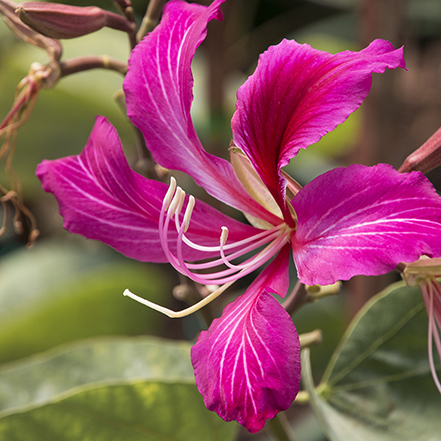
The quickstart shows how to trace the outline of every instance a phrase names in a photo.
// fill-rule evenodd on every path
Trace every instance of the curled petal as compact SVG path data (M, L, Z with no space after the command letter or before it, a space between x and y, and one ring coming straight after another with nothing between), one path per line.
M49 161L45 160L37 167L37 175L41 180L45 191L53 193L58 201L65 228L71 232L80 234L88 238L102 241L127 256L141 261L160 262L167 261L160 242L158 226L161 207L168 188L165 184L144 178L131 170L124 156L121 144L115 129L104 117L98 117L85 149L80 155ZM258 230L233 220L200 201L196 201L187 235L193 241L209 246L218 245L222 227L227 226L232 241L248 237ZM186 259L195 260L210 257L205 253L183 247ZM171 251L176 252L177 232L171 228L169 234Z
M385 163L372 167L357 165L332 170L318 177L301 189L291 202L298 216L297 232L292 236L293 254L300 280L307 284L331 284L340 279L346 280L355 275L379 275L394 269L399 262L411 262L423 255L434 257L441 257L441 199L431 184L421 172L414 172L401 174Z
M272 418L280 411L288 409L298 392L300 377L300 344L295 327L289 315L270 293L279 288L282 295L286 293L288 275L289 249L287 245L276 258L248 289L245 293L225 308L221 318L214 320L208 331L203 331L191 353L197 386L204 398L206 407L228 421L235 420L254 433L262 429L267 419Z
M386 68L404 67L403 53L402 49L395 50L389 42L377 39L365 49L359 52L347 51L333 55L293 41L284 40L279 45L271 47L261 55L255 72L238 91L237 110L232 119L233 137L235 144L243 150L250 159L260 176L280 205L284 208L285 181L279 174L280 168L287 164L300 150L308 147L345 120L353 112L358 108L371 88L371 72L384 72Z
M209 7L178 1L171 1L166 5L160 25L139 44L132 53L129 63L129 69L124 84L128 115L132 121L143 133L147 147L157 162L168 169L181 170L189 175L211 195L233 207L271 222L278 222L274 216L264 210L249 196L236 176L229 162L209 154L203 148L197 136L190 115L190 109L193 98L192 92L193 80L191 69L191 63L196 50L206 35L207 23L214 18L221 19L220 5L224 0L215 0Z

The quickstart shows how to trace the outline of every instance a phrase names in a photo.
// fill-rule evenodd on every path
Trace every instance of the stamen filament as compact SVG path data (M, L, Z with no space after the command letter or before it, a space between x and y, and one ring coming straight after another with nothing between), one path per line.
M262 232L248 238L235 242L231 244L226 244L224 247L225 250L241 247L241 248L245 245L256 240L269 236L278 235L278 231L286 227L286 224L282 223L273 228ZM212 252L219 252L219 246L205 246L199 245L193 242L185 236L182 237L186 245L190 246L191 248L196 249L201 251ZM265 240L269 242L269 239Z
M220 248L219 250L222 262L228 267L231 269L235 270L239 270L246 267L246 265L235 265L231 263L230 262L226 257L224 251L224 247L228 237L228 228L226 227L222 227L222 232L220 240ZM240 251L243 253L243 250Z
M228 255L227 256L230 261L240 257L244 255L250 251L254 250L278 237L281 234L278 232L274 232L273 234L247 246L235 252ZM187 263L187 267L190 269L206 269L218 266L222 264L223 262L221 258L205 263Z
M197 274L190 271L182 256L182 241L178 240L178 257L179 265L181 269L180 272L195 281L202 284L207 284L207 283L220 285L240 278L250 273L259 267L265 262L275 255L288 241L289 235L286 233L281 235L275 240L269 244L266 248L250 259L249 263L240 267L240 271L229 269L237 273L227 277L215 278L220 276L218 273L210 274Z
M433 339L435 340L435 344L437 348L438 353L441 357L441 343L438 329L437 324L435 320L433 308L433 297L434 297L432 281L429 281L428 285L421 285L421 289L426 306L427 311L429 320L428 331L428 353L429 363L433 379L436 386L441 394L441 386L436 370L433 354Z

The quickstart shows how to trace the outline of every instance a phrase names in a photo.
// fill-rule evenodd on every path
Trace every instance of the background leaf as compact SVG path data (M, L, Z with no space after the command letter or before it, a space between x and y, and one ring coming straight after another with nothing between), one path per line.
M212 440L225 441L234 440L238 425L225 423L215 414L206 409L194 383L189 353L191 345L147 337L136 338L98 339L65 346L31 358L25 361L11 363L0 368L0 440L15 441L36 441L52 439L59 441L116 440L141 441L208 441Z
M42 351L68 341L100 335L134 335L144 333L155 334L160 331L166 318L159 314L130 300L122 295L126 287L152 300L166 305L172 298L171 288L159 268L124 259L106 247L81 240L68 240L63 243L52 241L39 241L35 248L18 250L3 257L0 271L0 363L12 360Z
M398 441L436 441L441 433L441 397L432 380L427 357L427 316L419 287L408 287L399 282L379 294L363 308L348 329L332 358L317 393L313 388L312 379L308 366L308 352L303 355L303 373L304 383L311 396L312 405L328 437L333 441L359 440Z

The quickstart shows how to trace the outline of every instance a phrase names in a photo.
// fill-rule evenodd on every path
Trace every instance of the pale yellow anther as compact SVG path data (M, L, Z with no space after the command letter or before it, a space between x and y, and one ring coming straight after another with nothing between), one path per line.
M179 213L182 208L183 202L185 198L185 192L179 187L177 187L174 196L172 200L168 211L170 218L174 218L173 217L176 213L180 214Z
M178 205L176 209L176 213L175 214L177 215L181 213L185 201L185 197L186 193L179 187L180 192L179 193Z
M169 189L168 189L163 201L163 206L165 210L167 210L172 200L173 196L175 192L176 186L176 179L173 177L171 177L170 180L170 184Z
M195 198L191 195L190 194L189 199L184 216L184 234L188 230L191 217L195 203Z
M226 243L228 236L229 231L227 227L223 226L221 227L222 231L220 239L220 245L223 247Z

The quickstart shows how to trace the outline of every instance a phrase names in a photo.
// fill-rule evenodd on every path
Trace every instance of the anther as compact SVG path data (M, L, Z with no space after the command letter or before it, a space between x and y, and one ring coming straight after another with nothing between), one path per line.
M176 179L172 176L170 179L170 185L167 191L163 201L163 206L164 210L167 210L172 200L173 196L175 192L176 186Z
M179 187L176 188L176 193L175 193L168 210L168 214L170 218L174 218L172 217L177 213L178 215L182 207L185 196L185 192Z
M195 203L195 198L191 195L190 194L189 199L184 216L184 234L188 230L191 217Z
M226 243L228 236L229 231L227 227L223 226L221 227L222 231L220 239L220 246L223 247Z

